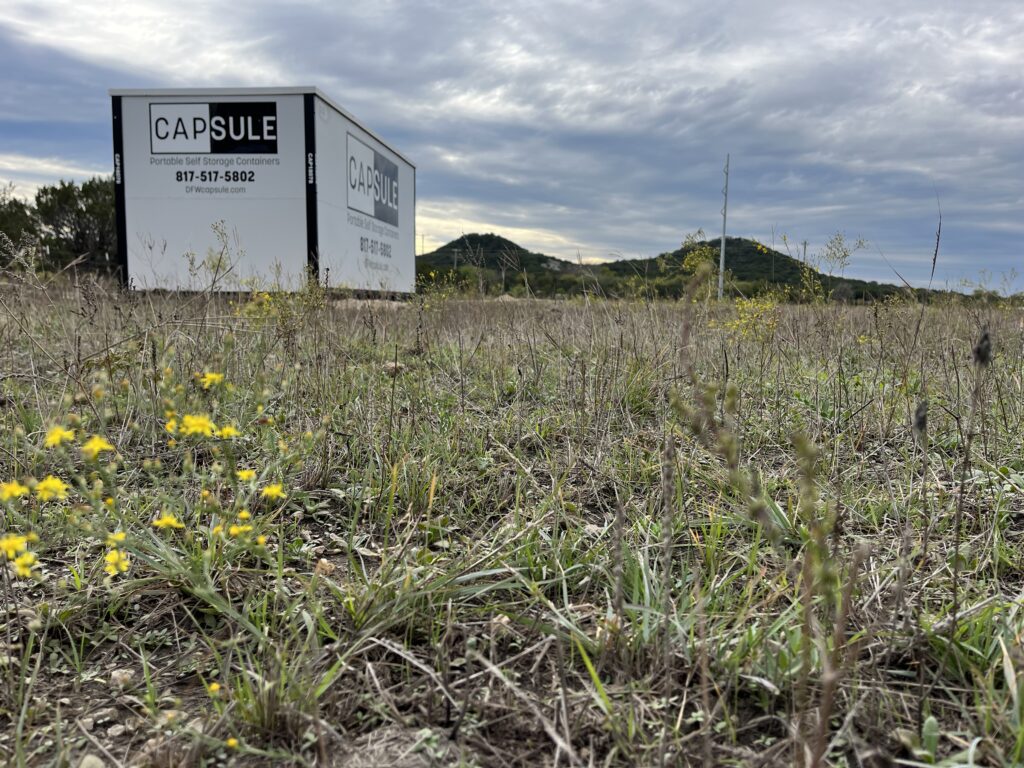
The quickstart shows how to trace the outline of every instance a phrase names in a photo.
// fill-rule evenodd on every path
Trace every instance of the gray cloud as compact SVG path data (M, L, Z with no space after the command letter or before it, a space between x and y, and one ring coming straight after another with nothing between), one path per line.
M54 153L53 137L72 136L72 122L94 137L108 130L105 89L114 85L317 84L417 161L421 230L437 244L469 225L516 233L525 245L565 256L649 255L675 247L689 230L719 231L723 156L732 153L730 232L770 240L773 229L817 249L837 230L869 238L873 248L858 254L849 273L875 279L895 279L879 251L910 280L926 281L940 201L944 216L939 280L974 279L982 266L996 275L1018 265L1024 224L1024 84L1024 12L1015 1L886 3L870 0L845 8L805 1L776 6L753 2L700 3L400 2L288 5L264 2L222 11L202 3L138 3L126 18L112 22L101 6L60 0L41 4L12 0L14 8L0 12L0 35L15 53L1 54L8 96L0 96L0 128L34 120L38 155ZM110 151L95 139L69 143L63 156L78 162L106 163ZM31 136L18 137L18 152L31 153Z

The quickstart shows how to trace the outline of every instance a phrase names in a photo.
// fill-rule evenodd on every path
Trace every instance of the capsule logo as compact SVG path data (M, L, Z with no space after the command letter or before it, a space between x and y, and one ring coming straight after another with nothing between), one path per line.
M399 181L397 164L349 133L347 137L348 159L347 171L348 181L348 207L392 226L398 226Z
M150 103L151 153L156 154L276 154L278 135L276 102L207 102L203 103Z

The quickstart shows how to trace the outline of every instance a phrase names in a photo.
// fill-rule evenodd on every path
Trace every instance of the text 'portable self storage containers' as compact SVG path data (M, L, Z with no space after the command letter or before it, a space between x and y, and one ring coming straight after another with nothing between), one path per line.
M413 292L415 280L415 166L315 88L112 90L114 169L121 279L136 289L219 290L300 289L312 278L330 287L387 292Z

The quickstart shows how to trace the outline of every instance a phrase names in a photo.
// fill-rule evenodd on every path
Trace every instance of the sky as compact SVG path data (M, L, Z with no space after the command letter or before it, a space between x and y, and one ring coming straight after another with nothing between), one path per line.
M835 233L867 243L852 255L847 276L927 285L941 211L942 230L935 286L1024 290L1024 8L1020 0L893 0L762 2L460 0L212 3L207 0L143 0L114 4L89 0L5 0L0 7L0 184L14 182L17 194L30 196L39 185L112 172L109 88L318 86L417 165L417 249L430 250L467 232L496 232L534 251L582 261L649 257L674 249L692 232L720 235L724 159L730 155L728 233L760 240L796 255L819 255Z

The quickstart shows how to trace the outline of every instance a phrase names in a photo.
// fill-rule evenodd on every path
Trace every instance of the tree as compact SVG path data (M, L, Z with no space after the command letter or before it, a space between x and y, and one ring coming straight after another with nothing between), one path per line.
M90 261L94 266L106 270L112 269L117 252L117 241L115 195L113 176L109 177L95 177L81 184L80 196L82 204L86 250L90 255Z
M31 204L14 196L15 184L11 182L4 186L0 186L0 230L15 244L19 243L28 238L35 238L38 234L38 229L34 213Z
M35 210L46 253L47 266L54 269L63 267L80 259L86 264L98 268L109 268L111 258L116 252L116 226L112 178L95 177L78 186L73 182L60 181L57 185L40 187L35 198Z

